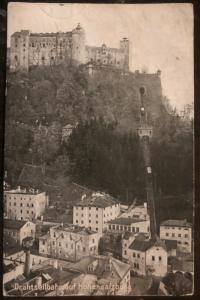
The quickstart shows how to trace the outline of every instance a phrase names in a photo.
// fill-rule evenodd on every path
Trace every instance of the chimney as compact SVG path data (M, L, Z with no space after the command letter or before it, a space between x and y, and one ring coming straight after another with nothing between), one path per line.
M30 249L26 249L25 252L25 260L24 273L25 277L28 277L30 273Z

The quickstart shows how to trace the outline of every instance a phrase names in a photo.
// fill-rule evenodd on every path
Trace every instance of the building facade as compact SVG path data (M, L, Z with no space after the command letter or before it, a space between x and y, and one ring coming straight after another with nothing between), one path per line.
M4 211L7 218L14 220L34 220L43 215L44 212L49 202L48 197L45 192L40 192L39 190L29 189L22 189L19 187L15 190L10 190L4 191Z
M132 270L139 275L141 275L145 276L149 274L151 274L155 276L162 277L166 275L167 274L168 262L168 254L164 243L153 243L152 240L147 239L135 238L133 242L131 244L126 251L126 256L123 252L123 256L131 265ZM125 250L124 248L123 251Z
M132 218L126 218L120 217L118 218L117 218L108 222L107 226L107 230L110 232L117 233L123 233L127 231L133 233L149 233L149 227L150 225L149 220L145 220L137 218L136 219Z
M181 252L190 253L191 253L192 249L192 224L188 222L186 221L188 220L167 220L163 222L162 222L160 226L160 238L164 240L173 240L177 241L177 250Z
M61 259L65 259L71 261L76 261L81 259L82 257L90 255L94 255L98 254L98 246L100 237L99 233L90 230L83 227L72 225L62 225L51 227L49 233L39 238L39 253L42 255L46 255L57 258Z
M28 70L30 66L41 65L49 66L50 65L60 64L69 59L79 64L84 64L90 62L97 64L108 65L117 68L123 69L127 71L129 70L129 59L130 45L129 41L126 37L120 41L120 48L109 48L104 44L100 47L86 46L85 32L83 28L79 25L70 32L44 33L32 33L28 30L22 30L19 32L15 32L11 37L9 62L10 62L10 71L24 70Z
M36 226L33 222L27 221L16 220L4 219L4 236L8 236L12 237L15 241L21 245L24 238L29 237L33 237L31 238L35 239Z
M98 192L93 192L88 195L84 194L82 197L81 201L77 202L73 207L73 224L76 225L83 226L99 233L102 234L104 230L106 230L107 226L107 222L114 219L119 215L120 211L120 204L114 198L107 194Z

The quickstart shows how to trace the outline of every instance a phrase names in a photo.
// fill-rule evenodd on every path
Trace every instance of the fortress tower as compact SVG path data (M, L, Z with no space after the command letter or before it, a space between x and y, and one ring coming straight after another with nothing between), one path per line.
M124 54L124 67L123 67L125 71L129 71L129 63L130 47L130 40L129 42L128 38L123 38L120 42L120 48Z
M10 48L11 46L10 57L10 70L28 70L29 64L29 41L30 31L26 30L22 30L21 32L15 32L11 37L11 43Z
M74 29L72 31L72 60L74 60L76 62L83 64L85 63L85 32L83 28L82 28L79 23L78 26Z

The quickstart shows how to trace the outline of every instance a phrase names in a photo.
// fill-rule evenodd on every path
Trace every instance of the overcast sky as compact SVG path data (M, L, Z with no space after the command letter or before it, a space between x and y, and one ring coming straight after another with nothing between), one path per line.
M150 73L155 73L157 69L161 69L162 73L161 77L163 90L163 94L169 98L171 104L181 110L184 104L193 103L193 9L191 4L84 4L66 4L62 5L56 4L32 3L9 3L8 12L8 46L10 42L10 36L13 32L28 29L34 32L46 32L71 31L79 22L86 31L86 39L88 45L101 45L105 42L108 47L118 47L120 38L128 37L132 43L132 47L130 61L130 67L132 71L146 67Z

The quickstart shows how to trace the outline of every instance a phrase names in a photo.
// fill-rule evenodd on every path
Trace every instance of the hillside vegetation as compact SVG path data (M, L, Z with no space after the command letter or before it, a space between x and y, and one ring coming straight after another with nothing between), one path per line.
M192 165L193 144L192 125L186 124L177 116L168 115L162 103L162 93L160 79L156 74L132 74L125 76L112 72L102 72L89 77L81 66L77 67L67 65L63 66L39 67L33 69L26 73L9 73L7 79L7 87L5 149L5 168L8 172L8 181L16 186L23 163L39 165L43 163L57 172L57 182L74 181L91 188L103 190L117 197L124 203L129 203L136 197L143 200L145 196L145 189L143 161L138 137L136 133L139 125L139 112L140 108L139 93L139 86L146 86L146 96L145 103L148 113L148 119L154 129L154 136L152 142L152 164L155 175L154 182L158 209L166 203L163 199L176 203L176 207L184 204L183 210L187 210L190 218L192 209L191 203L192 181L193 170ZM78 125L66 144L61 142L62 127L69 123Z

